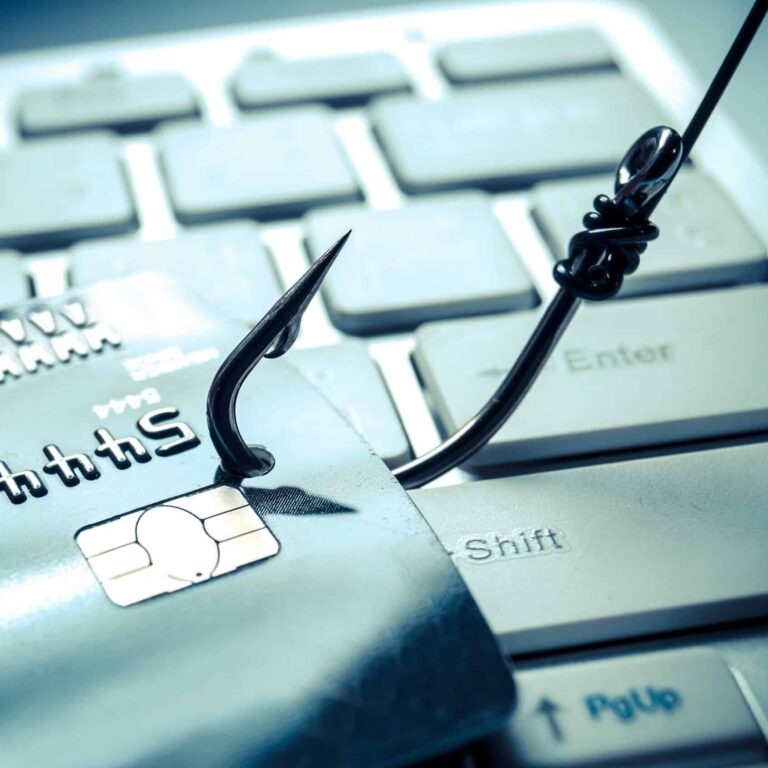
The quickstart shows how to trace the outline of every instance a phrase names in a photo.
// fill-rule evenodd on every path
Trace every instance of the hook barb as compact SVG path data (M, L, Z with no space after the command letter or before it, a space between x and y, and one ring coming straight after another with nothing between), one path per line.
M236 417L237 398L243 382L263 357L274 358L286 353L297 339L302 317L350 235L351 230L346 233L307 269L305 273L268 311L227 357L216 373L209 390L207 404L207 420L212 441L221 459L222 469L231 476L252 477L265 474L274 467L274 456L263 446L246 444L238 428Z

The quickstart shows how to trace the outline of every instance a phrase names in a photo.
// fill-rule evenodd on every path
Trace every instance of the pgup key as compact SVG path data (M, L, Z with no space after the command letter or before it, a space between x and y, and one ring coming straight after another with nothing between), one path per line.
M650 685L641 688L631 687L625 692L614 696L610 696L603 693L593 694L585 698L585 705L591 719L599 720L604 716L611 714L619 721L629 722L644 714L663 712L673 713L682 703L682 696L676 689L665 687L660 688Z
M686 766L713 765L712 755L717 754L717 765L741 764L767 756L761 732L728 667L716 652L703 649L689 649L678 651L637 655L608 660L518 672L519 703L508 733L501 738L500 765L545 766L655 766L681 763Z

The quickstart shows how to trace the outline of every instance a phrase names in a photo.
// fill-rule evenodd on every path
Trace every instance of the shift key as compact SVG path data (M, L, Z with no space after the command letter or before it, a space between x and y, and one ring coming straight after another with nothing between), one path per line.
M505 478L412 492L412 498L450 555L506 652L520 654L613 641L765 616L768 608L768 569L764 563L768 542L768 517L763 513L768 492L768 444L762 443Z
M768 340L758 319L768 316L768 286L752 286L698 294L687 294L582 308L566 331L538 380L510 420L470 462L469 467L548 459L768 430ZM514 316L427 325L418 330L415 361L443 427L451 432L471 418L498 386L531 333L538 315L518 313Z

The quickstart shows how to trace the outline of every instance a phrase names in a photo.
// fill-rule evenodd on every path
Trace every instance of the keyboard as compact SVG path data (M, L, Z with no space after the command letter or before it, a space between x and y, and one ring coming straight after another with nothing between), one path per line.
M656 124L684 127L703 90L654 23L632 5L575 1L418 7L119 41L0 58L0 302L5 309L31 298L49 303L71 288L98 292L100 282L148 270L162 272L203 297L226 319L250 327L332 242L351 227L352 237L307 313L291 361L342 413L391 469L428 450L470 418L499 384L556 288L551 274L596 194L612 192L612 172L633 139ZM762 328L768 311L768 169L725 116L717 112L655 216L661 232L616 300L581 309L519 411L467 465L410 494L462 576L515 670L518 704L505 732L433 761L433 766L768 766L768 472L768 342ZM27 364L1 356L4 378ZM12 342L18 329L6 317L0 329Z

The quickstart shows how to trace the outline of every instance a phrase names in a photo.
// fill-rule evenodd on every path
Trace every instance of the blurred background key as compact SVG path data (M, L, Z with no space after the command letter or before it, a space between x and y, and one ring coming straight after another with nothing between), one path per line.
M347 106L363 103L372 96L406 91L410 89L408 78L402 66L391 53L372 53L346 56L283 61L273 60L254 61L247 64L234 77L233 91L238 102L243 108L254 108L313 102L323 102L332 106Z
M351 340L331 346L295 350L290 360L327 398L337 409L341 411L350 423L366 440L374 451L390 466L397 466L410 458L410 448L398 416L377 366L363 342Z
M463 89L444 101L428 102L412 97L387 97L374 103L371 115L375 130L403 190L415 193L469 186L491 188L528 186L539 180L613 170L637 134L638 126L664 124L665 118L638 85L616 73L599 73L588 75L543 78L511 84Z
M131 240L117 240L89 243L76 246L71 252L71 280L73 285L83 285L144 270L160 271L183 282L212 304L220 313L254 325L283 292L269 255L259 239L257 226L249 222L233 222L183 233L175 239L151 242Z
M189 125L168 127L162 131L162 163L176 216L184 223L194 223L245 215L267 218L299 215L313 206L353 201L360 196L357 183L333 130L329 111L322 107L308 107L281 111L246 119L228 128Z
M352 236L337 264L326 280L323 290L332 320L341 329L351 333L364 333L413 327L426 320L527 308L535 302L535 292L514 248L507 238L492 211L488 197L480 193L467 193L417 201L397 210L375 211L352 207L314 213L308 217L308 243L312 258L318 258L330 242L347 228L352 228Z
M6 192L0 211L0 246L27 250L58 247L84 238L119 234L134 229L137 224L133 205L117 154L116 147L107 136L91 135L74 138L49 140L0 153L0 188Z
M39 136L95 128L111 128L121 131L149 129L161 121L176 118L192 117L198 114L196 99L189 84L177 74L161 74L148 77L125 77L118 73L111 72L93 76L75 84L59 84L29 89L22 92L18 99L18 125L23 136Z
M451 81L457 84L512 78L558 74L572 74L592 70L615 68L612 52L606 42L595 30L588 28L575 28L570 29L500 38L462 41L446 45L438 53L437 57L442 70Z
M660 229L661 234L641 256L641 265L637 272L627 277L620 296L627 296L765 280L768 276L768 260L763 246L719 186L704 174L690 169L683 169L653 215L653 221ZM533 213L557 260L566 258L569 240L580 229L582 216L591 209L594 197L599 194L609 194L613 188L613 177L601 176L584 179L543 183L533 189Z
M0 251L0 307L7 307L23 301L30 297L30 283L23 270L22 259L18 253L11 251Z

